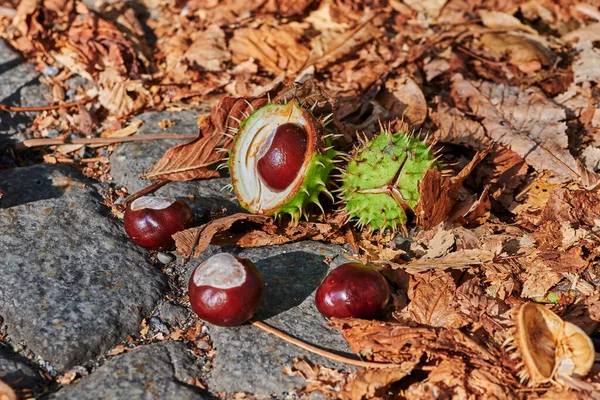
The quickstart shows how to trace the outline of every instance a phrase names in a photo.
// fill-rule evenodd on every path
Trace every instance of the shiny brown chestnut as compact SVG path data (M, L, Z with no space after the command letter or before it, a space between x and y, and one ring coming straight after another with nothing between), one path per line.
M373 318L387 306L390 295L389 285L383 276L378 272L359 262L350 262L339 266L329 273L317 290L315 300L317 308L321 314L327 318L335 317L340 318Z
M128 205L124 215L124 227L126 232L133 242L140 246L148 249L162 251L174 249L175 242L171 235L191 227L194 225L194 216L188 204L184 200L164 197L144 196L135 200Z
M252 317L258 310L264 294L264 282L261 274L250 260L225 253L221 253L211 257L199 265L193 272L188 285L190 302L192 309L201 319L213 324L221 326L230 326L241 325Z
M258 173L265 184L270 189L276 192L281 192L294 182L303 164L307 147L307 131L300 125L292 123L287 123L279 126L271 138L271 142L266 144L268 147L262 156L258 159L257 166Z

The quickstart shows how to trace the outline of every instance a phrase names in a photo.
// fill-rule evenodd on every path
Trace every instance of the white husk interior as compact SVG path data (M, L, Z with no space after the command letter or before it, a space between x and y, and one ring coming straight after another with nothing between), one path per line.
M148 209L161 210L167 208L174 203L177 199L169 198L165 198L149 196L144 196L134 200L131 204L131 210L135 211L146 208Z
M227 253L221 253L211 257L199 265L199 267L194 271L193 280L196 286L208 286L223 289L228 289L242 285L246 278L246 271L243 265L233 256Z
M236 143L236 155L233 167L235 174L239 178L237 184L237 190L244 201L254 210L259 211L268 209L278 206L282 198L286 198L299 180L303 179L303 174L299 173L294 182L281 192L273 192L264 184L258 175L256 165L259 158L267 149L262 148L271 145L272 137L278 126L291 121L300 125L305 126L307 122L299 108L290 106L285 107L292 112L283 114L280 107L269 108L261 112L258 119L255 114L248 120L243 128L247 132L252 132L256 135L242 135ZM300 171L305 170L311 159L306 159Z

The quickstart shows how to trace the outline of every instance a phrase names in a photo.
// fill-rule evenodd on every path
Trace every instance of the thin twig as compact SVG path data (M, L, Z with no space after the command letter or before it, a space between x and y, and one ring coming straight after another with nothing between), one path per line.
M121 202L125 207L131 202L138 198L153 192L166 185L171 181L165 180L160 180L143 189L128 196Z
M0 103L0 110L8 112L32 112L49 111L63 108L67 108L71 107L85 104L93 100L92 98L86 97L84 99L72 102L43 106L26 107L14 106L10 106Z
M383 363L362 361L342 356L316 347L294 338L283 332L260 321L250 320L251 324L269 333L274 335L287 342L313 353L330 359L336 361L360 367L379 368L396 368L400 365L392 363Z
M132 142L174 139L186 140L195 139L199 134L188 134L166 133L161 134L151 134L122 137L90 138L77 138L55 139L32 139L26 140L22 143L27 147L32 147L71 144L80 144L84 145L97 144L108 144Z

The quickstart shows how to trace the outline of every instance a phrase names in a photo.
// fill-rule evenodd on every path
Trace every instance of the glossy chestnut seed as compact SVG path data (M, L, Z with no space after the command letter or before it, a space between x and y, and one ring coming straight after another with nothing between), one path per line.
M264 282L261 274L250 260L234 256L227 253L222 253L211 257L199 265L194 271L190 279L188 287L189 291L189 297L192 309L201 319L213 324L221 326L233 326L242 324L251 318L258 310L264 294Z
M359 262L351 262L342 265L331 271L318 288L315 299L317 308L321 314L327 318L346 318L350 317L361 318L373 318L387 306L390 294L389 285L383 276L378 272Z
M157 250L162 251L174 249L175 242L171 235L191 227L194 225L194 216L188 204L184 200L170 198L147 196L143 196L133 201L127 208L124 215L124 227L126 232L133 242L142 247L152 250Z
M259 158L257 164L257 169L260 177L267 187L273 191L280 192L290 186L297 176L299 171L303 164L307 146L307 134L305 129L300 125L292 123L287 123L279 126L271 137L271 141L266 143L267 149L262 156L259 152Z

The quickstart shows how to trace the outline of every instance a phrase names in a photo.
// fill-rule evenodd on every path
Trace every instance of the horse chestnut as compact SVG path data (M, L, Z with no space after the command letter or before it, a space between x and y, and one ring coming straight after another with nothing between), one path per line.
M318 288L315 299L317 308L321 314L327 318L346 318L350 317L361 318L371 318L383 310L389 302L390 291L387 281L380 273L359 262L351 262L343 264L331 271Z
M264 147L266 150L263 155L259 154L259 158L257 164L257 169L260 176L265 185L273 191L280 192L290 186L297 176L303 164L307 147L307 134L304 128L300 125L292 123L287 123L279 126L271 137L271 141L266 143Z
M147 196L143 196L133 201L127 208L124 215L124 227L126 232L133 242L142 247L152 250L160 250L158 251L170 250L174 248L175 242L171 235L191 227L194 225L194 216L188 204L184 200L170 198Z
M227 253L221 253L211 257L199 265L194 271L189 282L189 297L192 309L200 318L215 325L224 326L233 326L242 324L252 317L258 310L264 294L264 282L261 274L250 260L234 256Z

